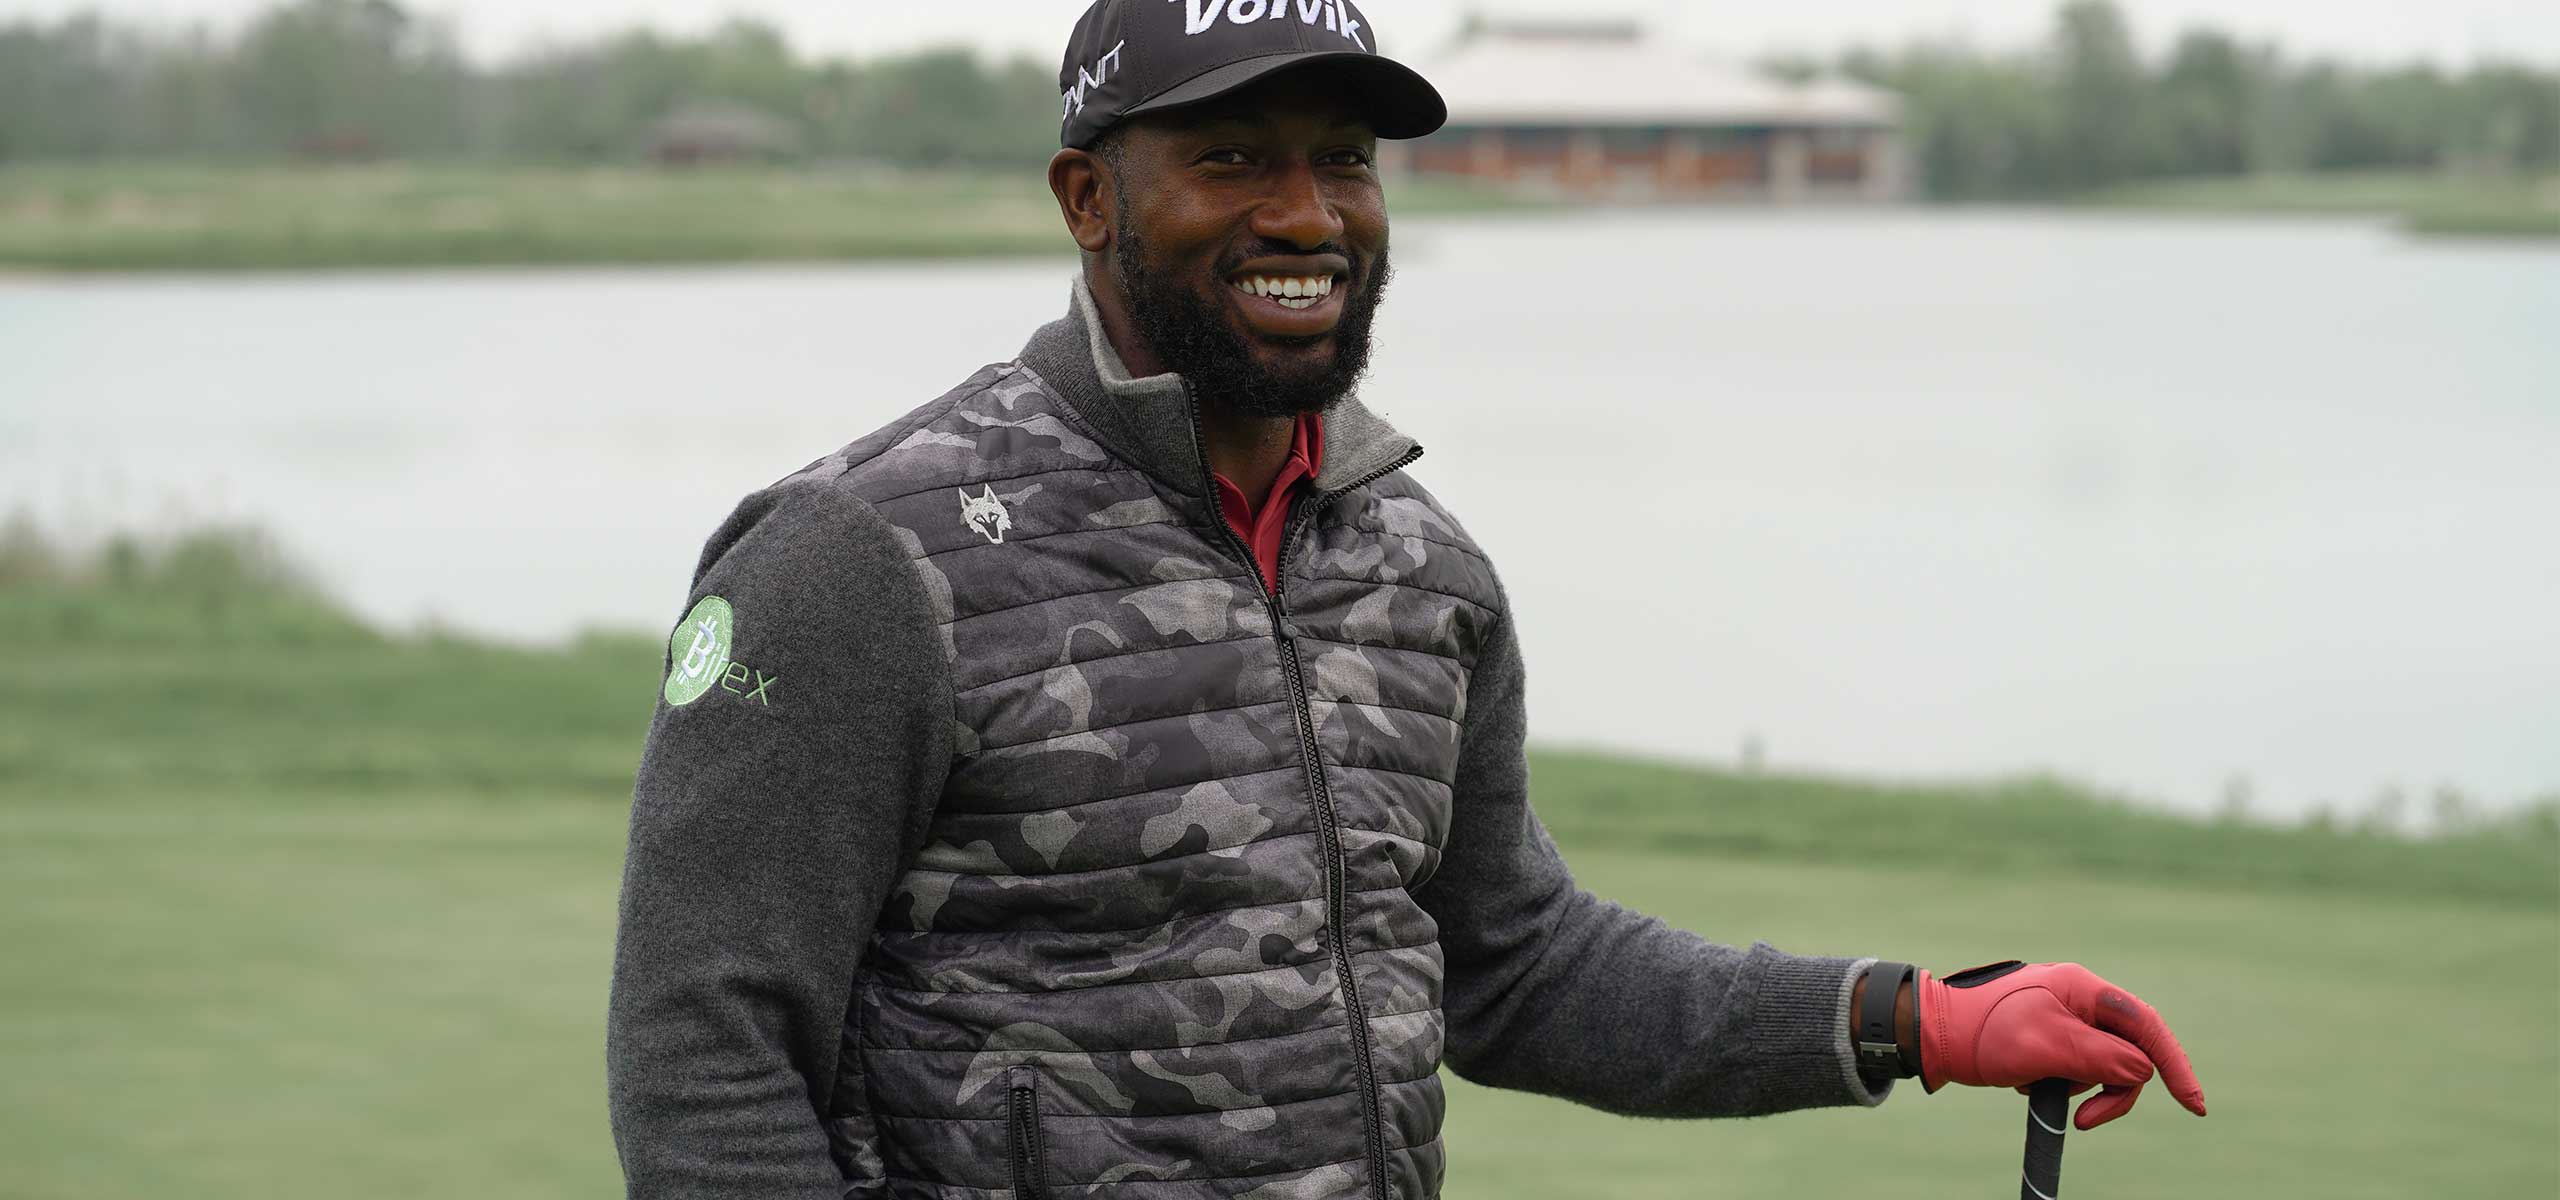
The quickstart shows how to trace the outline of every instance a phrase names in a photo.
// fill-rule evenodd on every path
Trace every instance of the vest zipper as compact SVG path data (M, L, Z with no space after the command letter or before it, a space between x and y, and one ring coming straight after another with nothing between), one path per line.
M1017 1066L1008 1069L1008 1134L1012 1186L1015 1200L1045 1200L1047 1193L1042 1157L1043 1151L1037 1103L1036 1077L1031 1066Z
M1355 1050L1367 1156L1372 1176L1371 1195L1379 1200L1393 1200L1400 1193L1389 1183L1383 1133L1382 1098L1376 1078L1366 1012L1362 1006L1344 924L1345 879L1339 820L1324 772L1308 692L1285 599L1285 568L1293 545L1316 516L1339 497L1418 460L1422 449L1417 445L1400 459L1341 488L1320 494L1291 519L1275 562L1271 586L1262 593L1291 694L1303 768L1313 800L1324 856L1327 936ZM1210 490L1211 518L1229 547L1261 584L1258 563L1251 549L1225 520ZM1185 381L1204 490L1214 488L1200 425L1199 402Z

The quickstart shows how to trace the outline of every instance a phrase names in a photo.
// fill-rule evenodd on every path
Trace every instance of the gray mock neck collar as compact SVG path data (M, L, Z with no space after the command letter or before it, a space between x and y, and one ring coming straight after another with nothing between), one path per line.
M1171 371L1138 379L1131 376L1122 358L1111 344L1088 283L1079 271L1071 287L1074 314L1084 327L1091 355L1104 390L1113 396L1138 397L1168 392L1180 395L1183 389L1183 378Z
M1065 402L1074 418L1114 453L1189 496L1205 497L1209 494L1205 457L1198 442L1196 418L1186 382L1175 372L1134 378L1108 339L1088 285L1080 270L1072 283L1069 313L1037 331L1018 358ZM1314 482L1319 491L1338 491L1419 454L1420 446L1367 408L1356 396L1347 396L1325 412L1323 469Z

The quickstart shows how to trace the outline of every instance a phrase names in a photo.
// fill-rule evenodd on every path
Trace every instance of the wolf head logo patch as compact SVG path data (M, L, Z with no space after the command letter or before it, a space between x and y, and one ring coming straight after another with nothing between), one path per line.
M990 483L981 496L972 496L964 489L960 489L961 514L965 522L993 544L1001 544L1011 526L1010 516L1002 499L996 496Z

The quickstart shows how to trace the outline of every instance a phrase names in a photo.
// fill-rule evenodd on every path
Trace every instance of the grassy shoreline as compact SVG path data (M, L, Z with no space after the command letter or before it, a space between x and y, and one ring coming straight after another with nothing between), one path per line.
M2338 172L2160 180L2126 184L2070 197L2064 202L2073 207L2226 214L2378 216L2392 219L2407 233L2442 236L2560 238L2560 177L2495 176L2399 172Z
M356 166L225 166L139 163L0 166L0 268L72 272L160 270L301 270L443 266L649 264L946 259L1070 254L1054 202L1036 171L913 171L865 167L654 169L647 168L387 164ZM1398 212L1506 211L1539 206L1484 190L1433 182L1397 186Z
M557 647L521 648L443 634L385 634L352 617L252 532L208 529L152 545L117 539L89 558L66 557L23 526L0 532L0 624L41 646L42 667L0 675L0 788L74 789L102 800L182 791L211 798L337 792L537 792L622 801L653 705L664 645L648 634L594 633ZM2347 827L2214 821L2148 807L2048 776L1908 782L1740 771L1556 747L1536 751L1542 813L1558 838L1597 847L1799 862L1860 863L1924 854L1946 867L2037 874L2118 874L2210 886L2406 895L2560 909L2560 798L2465 829L2421 837Z
M653 264L932 259L1066 254L1054 205L1034 171L918 171L847 167L657 170L645 168L387 164L356 166L235 166L164 163L0 165L0 270L61 272L303 270L448 266ZM2126 186L2057 201L2066 207L2217 212L2392 214L2413 232L2560 237L2560 182L2384 174L2167 181ZM1552 204L1443 180L1402 180L1390 185L1397 214L1564 210Z

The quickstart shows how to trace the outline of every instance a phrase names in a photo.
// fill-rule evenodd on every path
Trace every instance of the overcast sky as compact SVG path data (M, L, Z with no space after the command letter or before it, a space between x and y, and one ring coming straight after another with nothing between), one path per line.
M467 45L484 56L642 23L663 29L694 31L733 13L758 16L780 24L805 49L861 55L954 41L1054 60L1084 0L404 0L414 10L456 18ZM1392 54L1407 55L1437 45L1465 11L1601 13L1640 17L1681 40L1740 58L1772 50L1828 50L1857 41L1893 43L1916 35L1960 35L1986 45L2013 45L2041 35L2050 23L2054 0L1539 0L1362 0ZM2454 66L2486 55L2560 63L2560 0L2120 0L2148 47L2162 46L2179 28L2201 23L2280 43L2292 50L2372 61L2427 57ZM116 17L164 24L208 20L227 26L268 5L268 0L0 0L0 17L46 16L94 8Z

